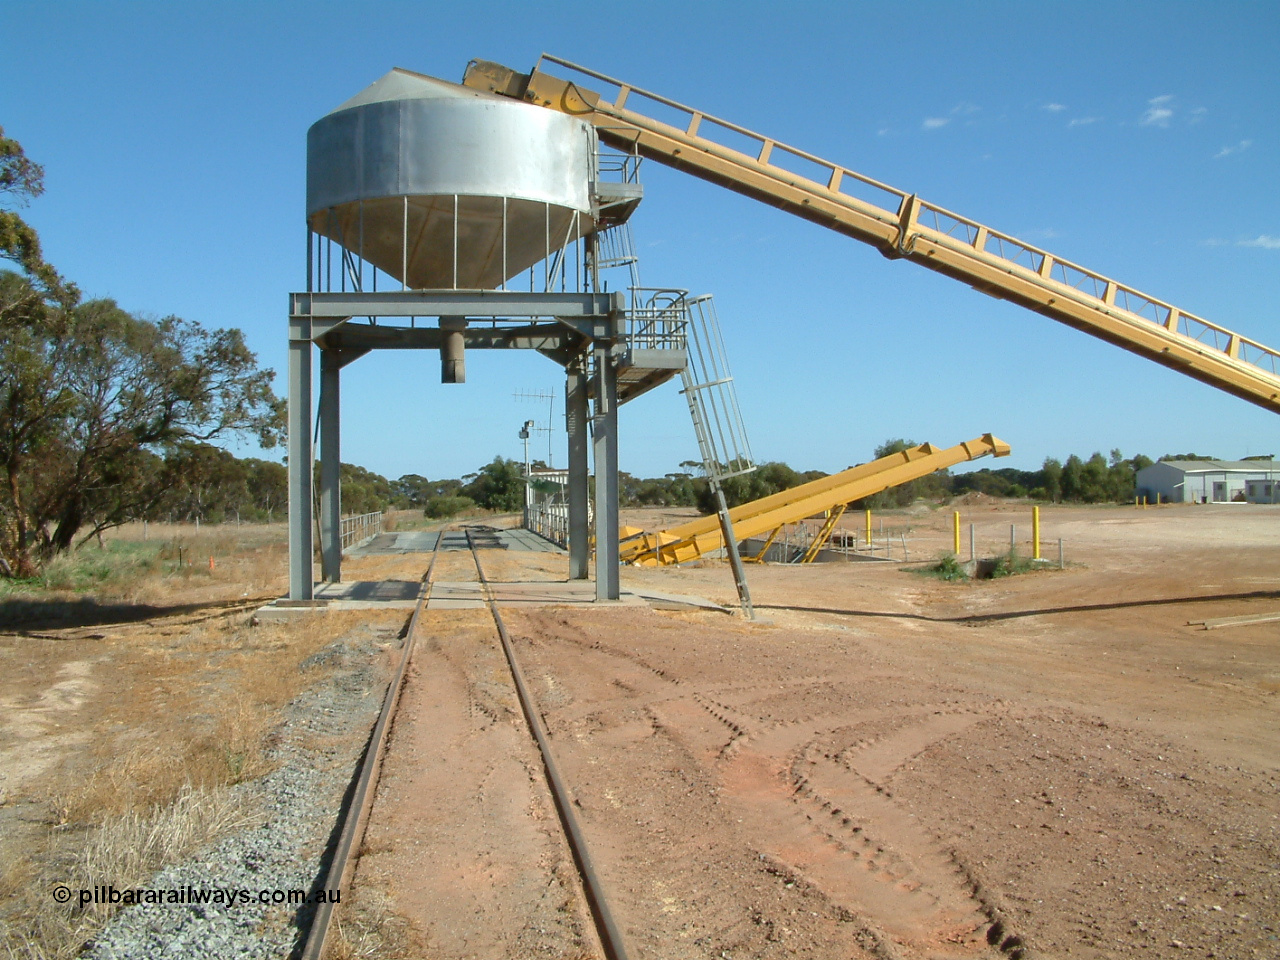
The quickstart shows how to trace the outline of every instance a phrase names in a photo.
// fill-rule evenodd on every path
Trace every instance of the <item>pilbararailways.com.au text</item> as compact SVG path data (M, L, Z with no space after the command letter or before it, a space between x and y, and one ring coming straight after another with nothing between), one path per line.
M232 887L210 888L187 886L174 889L131 888L118 889L111 885L102 885L74 890L64 885L56 885L53 890L54 899L60 903L67 903L75 896L81 908L93 905L136 905L141 904L241 906L253 904L273 905L277 904L298 905L328 903L340 903L341 891L320 889L311 893L298 889L268 889L252 890Z

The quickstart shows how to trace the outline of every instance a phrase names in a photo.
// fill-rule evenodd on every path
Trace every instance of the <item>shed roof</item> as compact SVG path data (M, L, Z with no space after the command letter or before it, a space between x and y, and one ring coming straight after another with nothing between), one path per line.
M1173 460L1169 461L1159 461L1187 473L1220 472L1253 472L1280 473L1280 462L1267 460L1231 461L1205 460Z

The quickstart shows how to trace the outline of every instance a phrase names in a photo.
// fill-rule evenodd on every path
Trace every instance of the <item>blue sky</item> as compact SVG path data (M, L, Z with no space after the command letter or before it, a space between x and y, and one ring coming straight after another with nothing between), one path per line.
M92 296L112 296L130 311L242 328L263 363L284 374L287 293L305 285L305 133L310 124L396 65L456 81L472 57L527 70L545 49L815 153L1024 239L1264 343L1280 348L1280 5L1273 3L651 3L616 6L569 4L74 2L2 0L0 122L46 170L47 193L25 210L53 262ZM1027 469L1072 452L1280 454L1276 416L1076 331L724 190L646 162L646 198L633 222L644 283L715 295L756 458L833 471L866 459L883 439L899 437L948 445L990 430L1015 448L1006 464ZM345 371L343 458L387 475L460 476L498 455L521 457L520 422L547 419L545 405L514 400L515 392L563 392L558 367L539 357L471 354L466 386L441 386L436 356L369 355ZM672 384L622 408L622 469L657 476L697 454L684 402Z

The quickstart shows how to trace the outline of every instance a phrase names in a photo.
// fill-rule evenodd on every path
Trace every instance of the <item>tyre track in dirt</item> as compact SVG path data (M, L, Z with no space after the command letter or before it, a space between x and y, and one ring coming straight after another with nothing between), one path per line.
M881 957L947 960L1024 955L1021 939L1008 931L997 909L981 896L961 863L906 810L895 803L886 785L893 772L931 745L975 725L999 708L958 707L948 702L914 705L903 723L902 712L882 709L792 719L754 713L751 701L831 686L829 679L819 675L753 682L703 683L615 646L606 646L553 614L526 616L531 647L555 647L560 699L568 676L588 679L574 688L580 702L547 712L559 734L629 752L654 733L696 759L711 788L729 809L737 833L761 862L824 901L829 910L858 930L862 947ZM890 733L832 753L832 734L888 717L898 724ZM612 673L610 688L600 682Z

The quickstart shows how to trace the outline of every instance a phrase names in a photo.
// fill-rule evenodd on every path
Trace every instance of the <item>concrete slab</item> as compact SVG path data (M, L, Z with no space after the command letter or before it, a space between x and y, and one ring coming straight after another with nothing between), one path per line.
M428 553L434 550L440 535L437 531L382 532L370 540L345 552L346 556L353 557L413 553Z
M431 593L426 609L476 609L485 607L483 591L480 583L475 581L452 582L448 581L437 581L432 584Z
M416 602L423 586L420 581L387 580L389 581L354 581L338 583L325 583L315 588L314 595L317 600L342 601L403 601Z
M705 609L728 613L733 611L700 597L666 593L623 591L620 600L598 605L593 581L560 581L490 582L490 591L501 608L608 605L635 606L649 605L659 609ZM257 619L279 619L338 610L414 610L422 584L416 581L356 581L347 583L317 585L314 601L304 603L280 600L259 609ZM485 607L485 592L478 581L436 581L432 587L427 609L480 609Z
M567 554L566 550L553 542L532 531L521 528L499 531L498 537L507 549L563 554Z
M574 606L595 603L595 585L590 581L526 581L522 582L490 582L489 587L496 602L502 607L532 607L566 605ZM485 603L483 590L477 581L449 582L445 581L433 583L428 609L467 609L483 607ZM634 594L624 593L618 603L625 605L642 605L643 601Z
M676 609L689 608L704 609L731 614L735 612L736 608L729 608L697 596L661 593L646 590L636 594L656 609Z
M592 581L575 580L571 581L531 582L491 582L490 587L494 598L500 607L525 607L592 604L596 602L595 585ZM625 605L643 605L643 601L636 595L624 591L616 604Z

